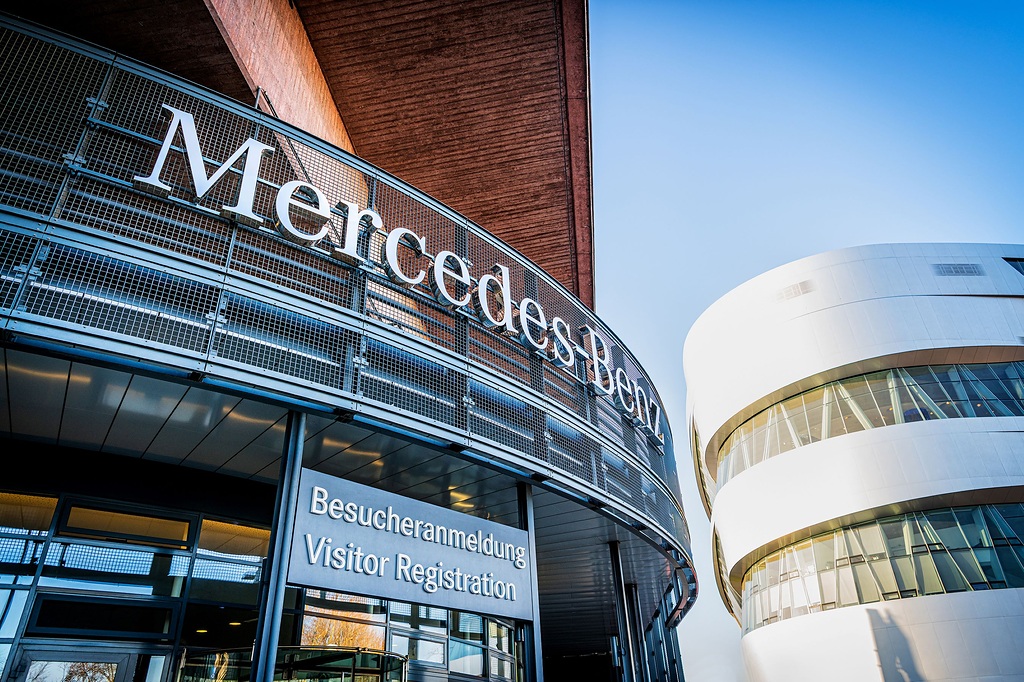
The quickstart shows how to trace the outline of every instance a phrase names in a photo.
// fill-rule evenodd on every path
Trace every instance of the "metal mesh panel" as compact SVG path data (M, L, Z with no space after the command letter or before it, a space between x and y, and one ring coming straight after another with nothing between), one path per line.
M600 430L615 441L620 443L624 441L624 433L621 415L609 401L604 399L599 399L596 401L597 409L597 425Z
M523 347L515 341L484 330L475 325L471 328L470 341L470 356L475 362L512 378L527 386L530 386L530 378L529 355Z
M217 291L212 287L115 259L57 244L41 249L34 266L41 272L29 285L21 307L28 313L160 343L191 351L206 352L210 323L206 317L216 309Z
M551 464L568 473L589 482L601 485L598 479L598 470L595 466L594 456L595 448L589 438L579 431L559 421L549 417L547 421L548 435L550 439L548 457Z
M524 453L530 452L533 436L531 423L534 409L522 401L515 399L472 379L469 383L470 406L469 415L469 428L471 433L482 436Z
M605 479L605 488L610 494L633 507L637 506L640 484L636 472L626 460L606 448L602 448L602 467Z
M260 176L279 186L291 180L302 180L328 193L327 198L332 207L344 201L355 203L360 209L367 208L372 180L368 181L361 171L335 158L313 149L301 142L266 128L261 128L255 136L261 142L272 146L275 151L265 154ZM335 243L341 243L340 235L345 221L338 216L332 219L334 227L331 232Z
M154 145L139 135L132 135L121 130L108 127L102 123L96 123L86 132L80 154L83 158L83 167L100 174L119 180L130 183L137 174L149 169L146 164L152 162L152 150ZM102 110L97 114L102 116Z
M428 251L433 255L442 250L450 250L459 254L460 249L459 245L464 244L467 230L465 226L457 223L397 188L379 181L375 189L372 207L381 217L388 230L403 227L414 230L416 234L425 239Z
M57 46L0 28L0 114L0 199L4 204L40 214L48 213L59 192L64 173L64 156L75 151L88 109L87 99L98 94L106 67L102 63Z
M544 367L544 391L547 396L554 399L573 412L582 419L586 419L587 411L585 390L574 376L553 367Z
M354 273L331 257L308 250L298 250L291 244L273 235L244 228L238 229L230 266L233 270L302 294L306 297L331 303L347 308L353 304L351 283Z
M456 314L436 303L414 294L404 288L376 279L368 281L364 313L369 317L400 329L403 333L415 336L445 348L453 349L457 352L464 352L465 343L456 333Z
M353 334L347 330L232 293L225 293L223 306L214 341L214 354L222 358L301 379L308 382L337 389L343 388L345 352L352 348Z
M230 243L230 226L226 222L202 213L128 189L84 177L78 177L73 182L68 196L58 217L68 221L95 228L118 236L219 265L225 263Z
M367 339L366 349L363 359L365 363L360 373L361 392L367 397L421 415L439 422L454 424L456 419L456 411L463 409L463 393L459 387L466 380L460 373L381 342Z
M39 241L35 238L0 229L0 308L6 309L11 307L15 302L20 285L26 272L35 246Z
M149 155L136 171L147 175L153 169L160 143L165 136L171 117L162 104L191 113L195 121L199 145L206 160L206 172L209 177L216 168L233 154L251 137L257 136L260 130L258 123L244 118L216 104L149 80L137 74L115 70L106 100L108 106L101 116L105 122L148 137L156 141L150 148ZM195 198L195 191L184 153L170 152L160 179L172 188L175 196ZM223 205L234 205L241 171L227 172L198 203L206 208L218 213ZM256 213L269 216L271 201L257 193ZM182 136L178 130L175 138L180 149ZM274 154L267 154L263 160L271 158Z

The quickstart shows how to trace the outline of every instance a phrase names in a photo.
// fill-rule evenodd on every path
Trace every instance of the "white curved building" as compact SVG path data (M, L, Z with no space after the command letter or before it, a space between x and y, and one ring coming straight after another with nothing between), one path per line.
M719 591L743 629L742 651L752 681L1024 680L1024 398L1024 245L905 244L857 247L816 255L772 270L740 286L712 305L690 330L684 350L691 441L704 504L712 521Z

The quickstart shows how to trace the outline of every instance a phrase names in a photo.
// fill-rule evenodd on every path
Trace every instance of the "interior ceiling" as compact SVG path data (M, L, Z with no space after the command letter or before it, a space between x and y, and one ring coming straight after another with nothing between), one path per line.
M57 445L208 471L266 483L276 482L281 465L287 408L187 384L10 348L0 350L0 438ZM639 583L647 592L640 596L649 617L669 579L668 562L647 545L590 508L536 487L534 501L541 618L546 655L579 655L607 651L609 637L617 631L609 542L621 541L625 581ZM513 478L447 452L439 452L409 440L331 418L308 415L303 464L309 468L508 525L518 524L517 482ZM6 466L29 466L20 456Z
M357 154L459 211L527 256L593 308L592 243L586 9L583 0L347 0L293 0ZM8 11L136 58L248 103L254 101L253 84L248 84L223 38L208 4L202 0L94 0L15 0L5 6Z

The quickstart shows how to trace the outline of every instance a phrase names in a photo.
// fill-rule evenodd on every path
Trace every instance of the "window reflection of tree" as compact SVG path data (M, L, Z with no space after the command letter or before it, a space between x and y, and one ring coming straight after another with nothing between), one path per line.
M68 662L51 662L35 661L31 665L26 676L26 682L114 682L117 670L117 662L88 662L84 661ZM56 670L50 666L57 666Z
M303 619L302 636L301 645L314 646L344 646L369 648L381 650L385 648L384 628L380 626L330 618L306 615Z

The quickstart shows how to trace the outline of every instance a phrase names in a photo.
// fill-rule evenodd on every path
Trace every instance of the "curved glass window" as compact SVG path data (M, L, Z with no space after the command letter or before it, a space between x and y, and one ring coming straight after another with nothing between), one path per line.
M1024 505L1014 504L939 509L896 516L836 530L790 545L762 559L745 574L742 587L744 633L779 620L840 607L933 594L979 590L1024 587Z
M726 440L719 451L716 481L718 490L735 475L760 462L803 445L854 432L904 423L936 419L1002 416L1024 416L1024 362L986 364L921 366L895 369L854 376L817 387L775 404L740 425Z

